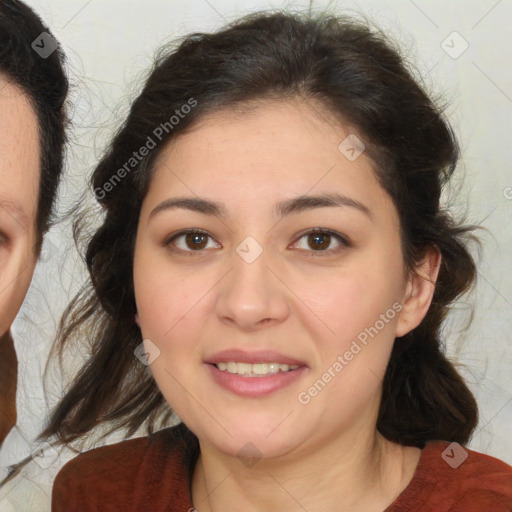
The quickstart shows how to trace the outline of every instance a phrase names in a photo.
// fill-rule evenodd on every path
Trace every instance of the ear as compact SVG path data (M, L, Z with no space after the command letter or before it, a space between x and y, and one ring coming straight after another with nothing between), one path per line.
M417 267L416 272L411 271L408 280L404 297L402 301L402 308L396 329L396 337L401 337L403 336L418 326L426 315L432 300L440 268L442 258L439 250L436 246L431 246L426 250L424 258L420 265Z
M137 312L134 316L135 322L139 327L140 329L140 319L138 314Z

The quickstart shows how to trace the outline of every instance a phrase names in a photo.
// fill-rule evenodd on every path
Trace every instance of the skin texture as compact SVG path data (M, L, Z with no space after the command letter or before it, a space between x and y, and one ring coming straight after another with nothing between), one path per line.
M36 237L36 219L39 182L39 139L36 115L29 101L19 88L8 82L4 77L0 76L0 342L2 346L0 354L1 395L0 404L0 444L15 421L16 357L9 329L20 308L30 284L37 260L34 248Z
M419 324L430 306L434 283L404 271L396 208L378 182L366 153L350 162L337 148L352 130L335 122L317 108L298 100L267 102L248 110L227 110L210 114L195 129L173 141L158 158L152 181L141 211L135 249L134 278L138 322L144 339L149 339L161 351L150 368L166 400L200 440L201 451L192 482L193 505L199 512L227 510L235 503L247 511L299 510L381 511L394 500L412 478L421 450L402 447L384 439L376 430L382 381L395 337L402 336ZM240 397L216 385L203 361L217 352L229 348L274 350L304 362L308 369L295 383L264 398ZM396 303L402 310L305 406L296 398L325 373L365 328L371 326ZM334 191L366 204L371 217L349 206L314 208L279 219L273 210L276 202L307 194L319 194ZM165 210L149 218L153 209L163 201L175 196L204 197L224 204L229 214L223 219L183 209ZM332 230L349 239L349 247L331 238L323 252L303 232L317 227ZM173 233L192 228L208 231L204 250L194 252L183 236L165 245ZM237 246L250 235L264 250L250 265L236 253ZM420 271L435 283L440 263L439 252L429 249ZM257 448L259 461L249 467L236 455L249 442Z

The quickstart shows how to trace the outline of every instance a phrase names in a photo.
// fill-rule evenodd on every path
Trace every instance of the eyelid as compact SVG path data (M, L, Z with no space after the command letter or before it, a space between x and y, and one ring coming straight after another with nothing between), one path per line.
M347 248L352 246L352 245L348 238L344 235L333 230L325 228L310 228L298 236L294 245L300 240L304 237L309 235L316 234L328 235L335 239L339 242L340 246L336 248L332 249L322 250L317 251L311 250L304 250L312 256L316 256L329 255L337 253Z
M191 228L187 229L184 229L170 235L163 241L162 246L167 247L173 245L173 241L182 236L190 234L198 234L206 236L214 240L214 238L208 232L198 228ZM203 250L191 251L187 251L177 248L175 248L172 250L185 254L200 253L205 251Z
M334 249L321 250L317 251L312 250L300 249L301 250L309 253L313 256L330 255L352 246L352 244L346 236L333 230L325 228L309 228L298 235L292 245L296 245L298 241L308 235L315 234L321 234L330 236L334 238L339 242L340 246ZM199 234L210 238L219 244L208 232L199 228L189 228L187 229L181 230L167 237L162 244L165 247L171 246L176 239L189 234ZM205 249L191 250L188 251L174 247L172 250L184 254L197 254L205 252Z

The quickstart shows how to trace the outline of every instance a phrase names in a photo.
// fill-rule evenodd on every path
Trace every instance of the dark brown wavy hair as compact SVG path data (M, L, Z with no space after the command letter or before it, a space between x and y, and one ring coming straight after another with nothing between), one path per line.
M195 33L180 40L178 45L159 56L141 92L92 175L92 187L104 213L102 223L87 244L85 258L91 280L72 301L62 318L57 346L61 352L73 339L88 338L90 345L90 356L53 412L41 438L56 436L60 442L70 443L103 424L111 431L122 428L131 436L145 422L151 432L172 413L149 371L133 355L143 337L133 318L136 312L132 271L135 239L141 205L148 189L156 158L168 142L192 127L207 114L226 107L242 106L249 101L300 97L324 108L343 122L349 122L363 137L380 183L392 199L400 217L404 266L414 272L429 245L437 246L442 254L442 263L429 312L418 327L395 342L383 384L383 394L377 428L387 439L406 445L422 447L426 441L438 439L467 443L477 423L477 407L474 397L443 351L440 329L452 302L472 288L476 274L476 265L468 249L474 227L458 224L440 203L441 192L455 170L459 155L457 140L442 111L417 82L397 47L368 23L340 16L269 12L252 14L214 33ZM158 146L124 173L119 172L162 123L192 100L197 104L164 134ZM80 220L75 225L75 237L80 237Z

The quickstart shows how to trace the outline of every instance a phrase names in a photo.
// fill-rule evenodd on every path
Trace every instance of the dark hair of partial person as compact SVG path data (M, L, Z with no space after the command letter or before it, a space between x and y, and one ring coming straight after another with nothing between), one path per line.
M35 251L39 253L44 235L49 229L59 182L63 167L64 150L66 139L65 133L67 122L65 103L69 86L63 67L65 59L63 53L48 28L34 11L22 2L15 0L0 0L0 74L22 90L28 97L33 107L38 122L40 154L40 181L36 222L36 238ZM32 44L44 31L54 40L57 47L50 56L44 58L32 48Z
M157 156L170 140L192 128L208 114L228 108L243 108L261 102L302 98L324 115L330 115L354 128L364 142L381 185L391 197L399 214L404 268L416 272L428 246L438 246L443 258L431 306L420 325L403 337L396 339L384 380L377 430L389 440L405 445L423 447L426 441L438 439L466 443L477 425L477 401L446 355L440 329L453 301L473 288L477 270L468 243L478 241L471 226L458 223L440 201L441 192L456 168L459 155L458 142L444 114L414 78L397 47L369 23L343 16L274 12L251 14L214 33L195 33L179 40L175 47L160 54L144 86L94 172L91 181L105 216L86 246L85 259L91 280L70 303L61 322L57 344L60 355L72 340L86 336L92 353L55 409L41 437L71 443L102 425L108 432L122 428L128 437L145 424L150 432L168 419L171 412L148 369L133 354L142 341L141 332L134 320L136 309L132 271L135 239L141 206L149 185ZM159 145L120 179L118 172L156 129L192 98L197 104L166 134ZM75 224L77 241L84 227L79 218ZM188 439L197 446L197 438L188 430Z

